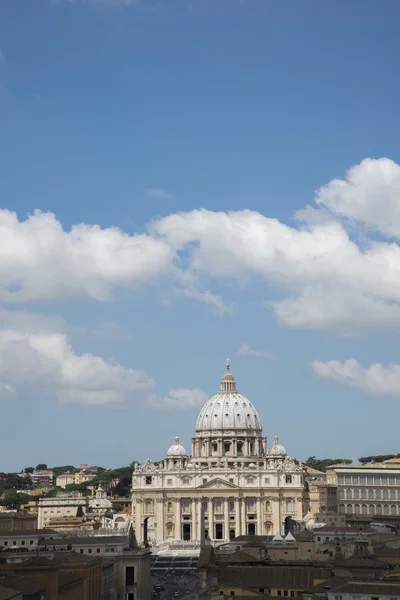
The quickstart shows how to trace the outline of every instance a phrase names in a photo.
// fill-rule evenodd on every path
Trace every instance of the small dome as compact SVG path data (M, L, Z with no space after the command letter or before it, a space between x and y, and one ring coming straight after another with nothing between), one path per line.
M187 456L187 454L185 449L180 443L179 438L177 435L174 439L174 444L169 448L167 452L167 456Z
M287 453L285 447L281 444L279 443L279 439L277 435L275 435L274 440L267 453L270 456L287 456Z

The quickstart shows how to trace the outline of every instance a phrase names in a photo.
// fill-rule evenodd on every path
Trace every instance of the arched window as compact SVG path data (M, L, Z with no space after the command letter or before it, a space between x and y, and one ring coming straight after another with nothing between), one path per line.
M389 515L389 505L385 504L383 509L383 513L386 515Z
M370 515L374 515L375 513L375 507L372 503L370 506L369 504L369 513Z
M289 512L293 512L293 500L290 498L286 500L286 511Z
M381 499L381 490L379 489L377 489L375 493L376 500L377 499Z
M396 498L396 490L392 489L390 491L390 499L395 500Z
M366 515L367 513L367 505L365 504L362 505L362 511L361 509L362 514Z
M393 515L397 515L397 509L396 505L392 505L391 508L391 514Z
M383 490L383 496L382 494L383 499L389 499L389 491L386 489Z
M152 513L152 501L150 500L146 500L145 503L145 512L148 513Z
M167 505L167 511L168 513L172 513L172 502L168 502Z
M354 499L359 499L360 495L359 497L359 491L358 489L354 489L353 495Z
M348 504L347 507L347 511L345 511L349 514L352 514L353 510L353 508L351 504Z
M266 501L265 506L265 508L266 512L270 512L271 510L271 506L270 501Z
M340 504L339 508L339 512L341 513L345 513L345 506L344 504Z
M361 492L361 497L362 499L366 499L367 497L367 491L366 489L362 489Z
M352 491L351 489L347 489L346 496L347 499L352 499L353 495L352 497Z
M355 504L354 509L354 513L356 514L360 514L360 506L359 504Z
M382 506L379 504L377 504L376 509L376 514L382 514Z
M266 535L270 535L273 530L273 523L269 521L266 521L265 524L265 533Z
M345 499L345 491L342 489L340 489L339 494L339 498L341 499Z
M375 495L374 497L374 491L373 489L369 489L368 492L368 498L370 499L374 499Z

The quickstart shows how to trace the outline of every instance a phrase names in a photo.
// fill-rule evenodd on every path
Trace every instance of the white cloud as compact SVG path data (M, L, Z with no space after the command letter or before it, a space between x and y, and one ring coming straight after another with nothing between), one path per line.
M146 376L143 372L108 363L103 358L87 353L80 356L74 353L64 334L55 332L27 333L10 329L0 331L0 393L7 389L10 393L15 393L19 386L27 386L33 391L40 393L44 392L55 397L61 404L70 403L93 405L104 405L121 404L136 390L146 390L154 386L154 381Z
M242 343L238 350L237 354L248 357L256 358L273 359L277 358L275 354L269 351L265 350L258 350L252 349L248 344Z
M346 228L348 222L324 208L308 209L308 222L297 227L291 227L253 211L246 210L226 213L217 213L205 210L197 210L187 213L173 214L150 224L150 231L161 236L185 258L186 272L199 281L213 278L223 282L233 280L242 287L253 278L263 279L266 283L282 293L282 298L266 302L281 323L287 326L329 329L342 333L358 332L364 329L385 328L400 328L400 249L398 245L367 237L357 242ZM361 173L367 163L368 183L375 168L377 181L384 170L385 160L368 161L360 164ZM382 194L394 198L397 188L397 181L390 168L391 175L382 187ZM392 181L394 189L389 186Z
M400 248L398 244L373 238L372 223L382 231L397 232L397 204L400 167L388 159L367 159L347 172L345 180L334 180L318 190L316 208L308 207L296 215L304 221L292 227L254 211L246 210L226 213L203 210L172 214L149 223L147 232L129 235L116 228L103 229L96 225L77 224L65 232L53 214L38 212L23 221L7 210L0 211L0 301L21 302L42 299L88 298L96 300L110 300L115 288L167 282L176 293L204 302L219 315L232 313L235 305L232 290L243 290L254 278L265 282L265 302L282 325L330 330L347 335L369 329L400 329ZM214 281L228 290L228 301L217 294L213 288ZM392 214L390 223L382 221L384 212ZM266 294L272 291L273 301Z
M335 215L359 222L367 226L378 230L385 236L400 238L400 166L388 158L374 159L367 158L358 165L354 166L347 171L344 179L334 179L319 189L316 198L317 205L324 207Z
M173 198L173 195L167 191L163 189L159 188L144 188L143 192L144 191L146 195L154 199L168 200Z
M107 300L111 298L114 288L118 286L130 287L158 280L164 276L172 273L175 254L170 245L158 238L143 234L137 234L130 236L116 228L101 229L98 225L75 224L69 232L64 231L60 223L53 214L36 211L24 221L19 221L15 213L0 209L0 300L10 302L20 302L41 299L63 299L85 297L97 300Z
M309 364L317 377L335 382L345 386L367 392L371 394L380 395L400 396L400 364L391 364L386 367L379 363L371 364L368 368L364 368L354 359L343 361L333 360L325 362L314 361Z
M150 395L148 399L149 405L154 408L164 410L170 410L196 408L203 406L208 399L208 395L203 390L196 388L192 389L179 388L175 389L170 389L167 396Z

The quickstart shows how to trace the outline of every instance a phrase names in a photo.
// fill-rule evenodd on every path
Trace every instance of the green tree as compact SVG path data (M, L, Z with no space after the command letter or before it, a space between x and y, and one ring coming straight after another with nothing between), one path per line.
M20 506L31 499L31 496L27 494L17 492L13 490L6 493L1 503L9 509L18 510Z
M39 463L36 467L36 470L47 470L47 464L43 463Z

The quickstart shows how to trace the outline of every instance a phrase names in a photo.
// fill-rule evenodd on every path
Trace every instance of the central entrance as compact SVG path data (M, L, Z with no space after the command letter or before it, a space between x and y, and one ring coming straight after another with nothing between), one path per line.
M215 539L220 540L224 539L223 538L223 524L219 523L218 522L215 526Z
M190 541L191 539L191 525L189 524L183 524L182 529L182 533L183 541Z

